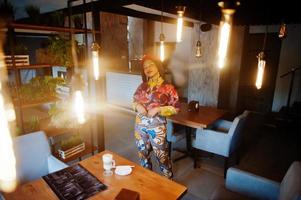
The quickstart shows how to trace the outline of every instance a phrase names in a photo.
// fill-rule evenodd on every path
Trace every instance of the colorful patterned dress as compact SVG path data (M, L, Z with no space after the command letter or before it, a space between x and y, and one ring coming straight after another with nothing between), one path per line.
M168 144L166 140L166 119L165 117L176 113L179 107L178 99L178 95L175 89L172 85L164 83L163 79L160 77L155 81L143 82L137 89L134 95L134 109L138 103L139 104L143 105L148 112L151 108L160 107L160 113L157 115L151 118L138 113L136 117L135 134L136 144L138 148L138 153L140 160L141 165L146 168L152 169L151 156L150 154L152 149L159 163L160 168L164 176L171 178L173 174L172 175L171 163L170 159L168 155Z

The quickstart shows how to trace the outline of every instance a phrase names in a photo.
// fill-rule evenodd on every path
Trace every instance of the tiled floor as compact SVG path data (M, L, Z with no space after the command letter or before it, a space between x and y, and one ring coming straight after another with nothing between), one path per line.
M212 158L203 160L200 163L201 168L193 169L193 160L190 158L186 158L177 162L173 163L174 180L188 187L188 192L183 199L200 199L205 200L210 199L211 194L224 183L223 172L223 160L219 157L216 156ZM127 112L114 110L110 112L106 112L105 117L105 148L113 151L125 157L130 160L138 163L138 159L136 147L134 141L134 115ZM184 148L186 141L182 141L175 147ZM172 152L172 159L182 154L174 151ZM154 167L154 171L159 172L157 165L153 161Z

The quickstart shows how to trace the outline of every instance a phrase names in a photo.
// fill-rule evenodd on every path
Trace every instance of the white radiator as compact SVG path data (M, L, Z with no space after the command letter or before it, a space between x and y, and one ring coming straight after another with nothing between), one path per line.
M142 80L141 75L129 74L113 72L107 72L106 75L106 79L107 103L108 103L128 108L132 108L132 105L133 95L137 88L142 82Z

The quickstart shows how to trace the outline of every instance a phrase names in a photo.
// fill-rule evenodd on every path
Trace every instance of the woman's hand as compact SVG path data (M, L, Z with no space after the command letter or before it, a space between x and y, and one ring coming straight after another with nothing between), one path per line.
M136 107L137 112L141 114L146 115L147 113L147 112L143 105L139 104L137 104Z
M153 117L157 114L160 113L160 107L156 107L151 109L150 109L147 114L148 114L148 117Z

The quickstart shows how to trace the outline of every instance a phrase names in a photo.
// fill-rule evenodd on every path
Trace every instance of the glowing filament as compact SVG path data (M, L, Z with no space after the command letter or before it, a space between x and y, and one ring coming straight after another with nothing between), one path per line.
M164 50L165 52L164 47L164 41L160 41L160 60L162 63L165 59L165 53Z
M178 15L177 22L177 34L176 36L177 42L181 42L182 41L182 37L183 21L183 16L180 12Z
M230 23L226 22L221 22L220 31L219 41L218 54L218 62L217 64L219 68L223 68L226 59L228 46L230 37L231 27Z
M262 58L258 58L258 69L257 73L256 84L255 84L257 89L261 89L263 80L264 71L266 63L266 61L261 59Z
M85 123L86 119L85 114L85 108L83 96L81 91L80 90L76 90L78 91L75 91L74 98L74 102L73 106L75 114L77 118L78 123L81 124Z
M92 57L93 67L93 71L94 79L97 80L99 79L99 58L98 51L92 51Z

